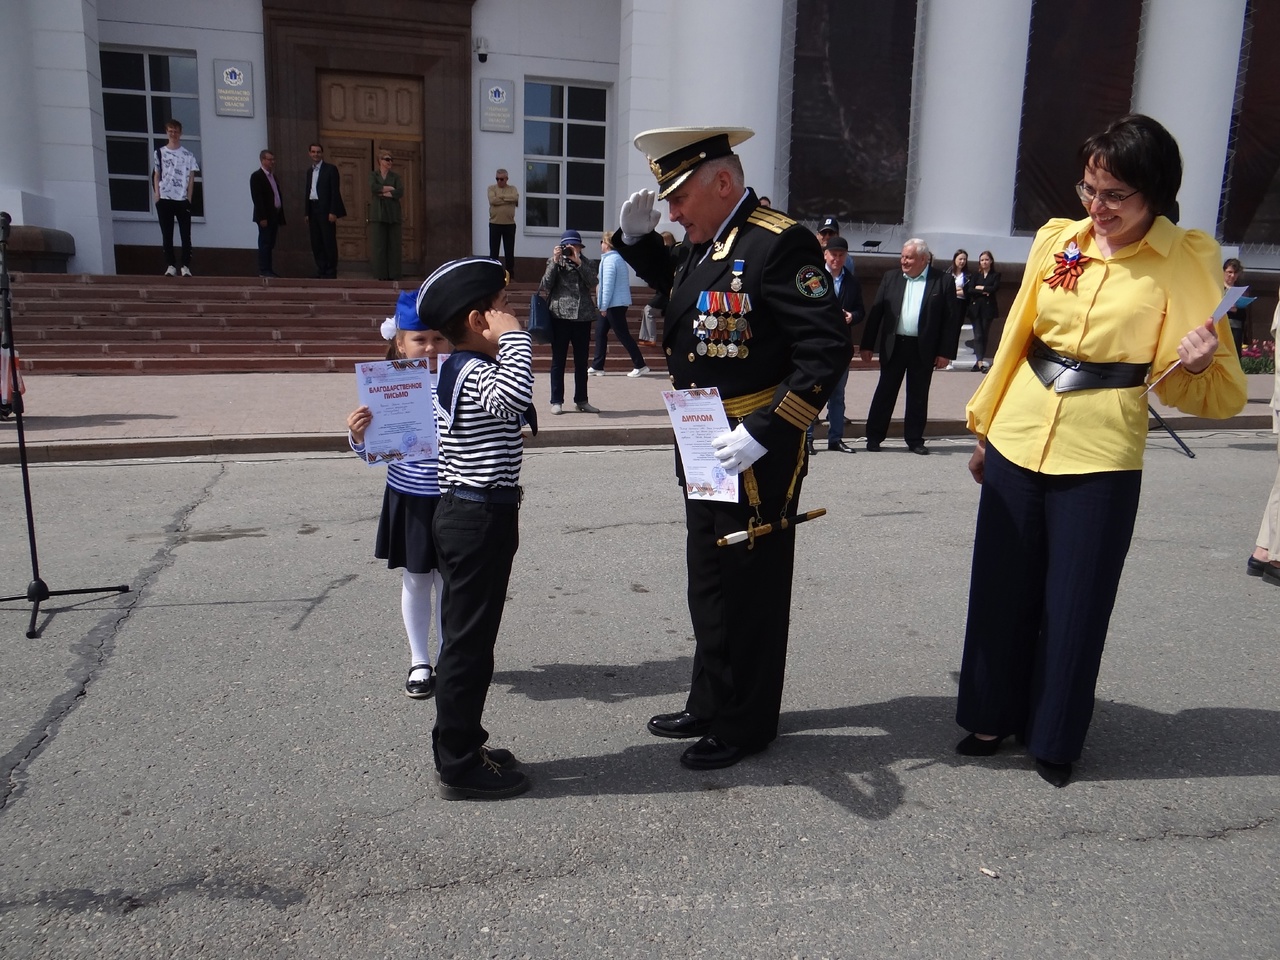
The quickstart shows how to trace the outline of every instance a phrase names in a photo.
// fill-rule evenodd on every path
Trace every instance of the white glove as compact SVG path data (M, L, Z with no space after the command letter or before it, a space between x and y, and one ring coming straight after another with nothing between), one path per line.
M622 205L619 217L619 224L625 242L631 243L648 233L656 229L661 216L654 208L656 193L651 190L643 189L634 193Z
M729 475L737 475L743 472L768 451L748 433L744 425L740 424L733 431L722 434L712 440L712 448L720 464Z

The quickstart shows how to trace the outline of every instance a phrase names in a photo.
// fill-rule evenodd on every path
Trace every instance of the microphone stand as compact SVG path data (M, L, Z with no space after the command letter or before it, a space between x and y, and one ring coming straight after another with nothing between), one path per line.
M11 215L0 211L0 314L2 318L2 337L0 343L8 352L10 395L9 405L16 422L18 444L32 573L32 578L24 595L0 598L0 602L25 600L33 604L26 636L32 640L40 635L36 625L41 603L51 597L101 593L125 593L130 591L129 585L124 585L65 590L50 590L40 576L23 417L24 407L18 380L17 353L13 339L10 276L7 267L7 254L11 223Z

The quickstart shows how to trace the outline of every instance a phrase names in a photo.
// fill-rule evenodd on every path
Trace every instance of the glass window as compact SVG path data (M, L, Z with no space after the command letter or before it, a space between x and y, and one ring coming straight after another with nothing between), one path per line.
M138 90L145 90L145 73L142 58L128 54L109 51L102 51L100 58L103 88Z
M525 84L525 112L527 116L536 116L556 118L564 117L563 104L563 86L530 82Z
M603 163L570 162L567 166L567 193L574 195L583 195L599 197L603 197L605 182L605 169Z
M569 125L568 136L568 154L571 156L601 159L605 158L605 138L606 128L602 126L589 126L575 123Z
M597 88L569 87L568 119L597 121L603 123L606 119L606 90Z
M525 226L553 231L565 226L595 234L604 230L607 134L607 89L541 81L524 83Z
M559 123L551 123L542 121L525 120L525 153L552 156L561 156L563 152L563 125Z
M526 201L526 225L531 227L560 228L559 213L559 202L557 198L535 197L528 197Z
M555 194L560 193L560 165L555 163L537 162L528 162L526 166L526 174L525 189L526 193Z
M183 125L182 144L202 163L197 62L195 56L173 53L105 49L100 52L110 199L113 211L145 214L152 209L151 179L155 150L165 144L165 122L173 117ZM201 174L197 172L192 205L193 216L204 216Z

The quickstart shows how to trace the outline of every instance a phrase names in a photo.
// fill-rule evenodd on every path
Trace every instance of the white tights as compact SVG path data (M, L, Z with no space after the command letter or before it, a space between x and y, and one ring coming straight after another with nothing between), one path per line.
M438 661L439 650L443 642L439 600L442 589L442 578L437 570L422 574L415 574L405 570L403 574L402 593L402 615L411 651L411 664L430 664ZM437 657L430 656L430 632L434 622L437 641ZM436 603L431 602L434 590Z

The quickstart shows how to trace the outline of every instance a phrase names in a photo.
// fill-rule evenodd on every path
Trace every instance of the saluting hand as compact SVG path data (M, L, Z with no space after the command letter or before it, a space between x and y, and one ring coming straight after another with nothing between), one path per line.
M1214 355L1219 345L1219 339L1217 335L1214 320L1208 319L1203 326L1194 329L1182 338L1177 349L1177 353L1185 369L1194 374L1201 373L1212 364Z
M624 237L638 238L656 229L660 219L660 213L654 209L656 194L653 190L643 189L632 194L622 205L619 217L619 224Z

